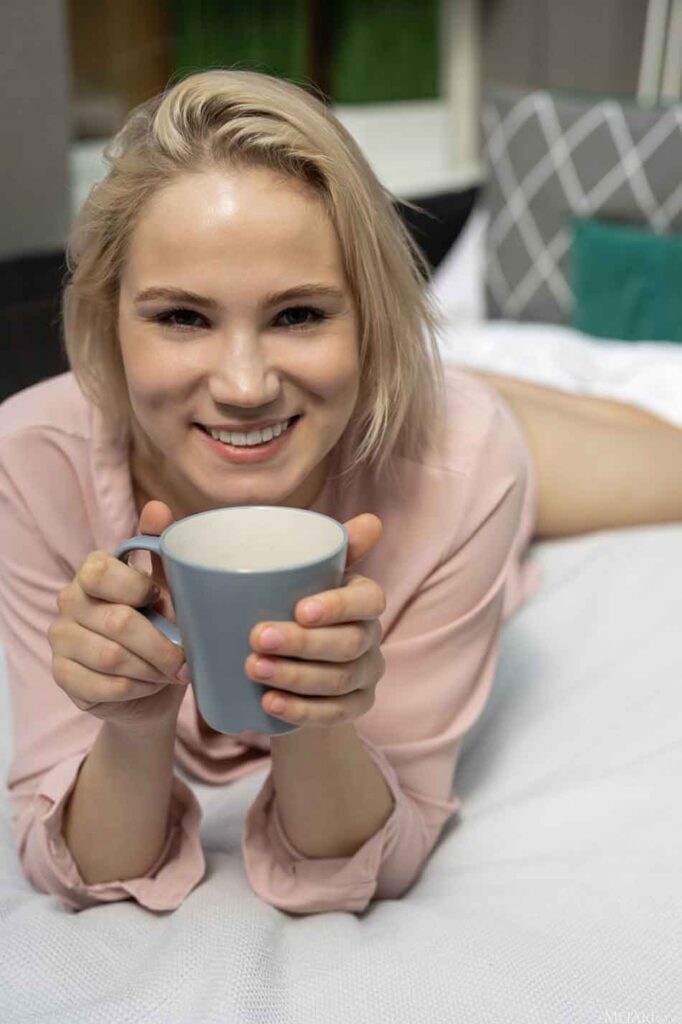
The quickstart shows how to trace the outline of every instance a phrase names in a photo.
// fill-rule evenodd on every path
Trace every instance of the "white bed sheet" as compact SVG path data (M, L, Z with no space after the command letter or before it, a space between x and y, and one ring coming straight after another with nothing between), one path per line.
M6 793L0 800L0 1020L5 1024L147 1024L253 1022L260 1024L343 1024L480 1022L484 1024L585 1024L632 1020L682 1024L682 654L680 650L682 525L672 524L610 531L533 544L531 554L545 570L543 588L505 625L494 688L482 715L466 737L455 781L463 812L449 824L419 880L401 900L375 902L362 914L291 915L262 903L248 885L238 845L243 818L264 777L263 772L227 787L208 787L186 775L204 809L201 834L207 858L208 875L177 911L156 915L127 900L73 914L25 880L14 852ZM0 679L0 752L4 776L10 752L9 705L5 682Z

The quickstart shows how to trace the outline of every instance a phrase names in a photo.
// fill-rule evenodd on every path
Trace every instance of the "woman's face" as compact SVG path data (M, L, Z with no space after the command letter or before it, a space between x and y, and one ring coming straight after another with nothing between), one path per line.
M189 173L155 194L145 206L132 235L120 279L118 315L119 340L133 414L131 468L136 487L146 496L167 502L176 518L213 507L247 504L279 504L305 508L313 502L324 484L330 453L349 422L360 389L356 313L343 270L337 236L319 201L300 185L263 169ZM264 421L280 421L300 415L283 446L263 461L238 463L222 458L200 426L238 426L245 432ZM273 296L298 287L302 293L281 299ZM321 286L337 293L322 294Z

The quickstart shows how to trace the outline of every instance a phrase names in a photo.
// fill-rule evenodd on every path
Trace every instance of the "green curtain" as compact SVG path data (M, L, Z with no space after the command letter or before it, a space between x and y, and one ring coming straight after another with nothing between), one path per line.
M326 91L334 103L369 103L439 97L438 0L321 0L320 15L326 22L331 43ZM234 66L273 74L298 81L313 79L309 63L309 6L306 0L249 0L243 4L221 0L172 0L171 45L175 76L213 66Z
M223 0L172 0L172 61L176 75L218 66L238 67L295 79L305 76L307 67L307 0L249 0L245 3L227 2Z
M328 5L333 21L333 49L331 67L331 96L336 103L371 103L436 97L440 95L438 56L438 8L436 0L344 0Z

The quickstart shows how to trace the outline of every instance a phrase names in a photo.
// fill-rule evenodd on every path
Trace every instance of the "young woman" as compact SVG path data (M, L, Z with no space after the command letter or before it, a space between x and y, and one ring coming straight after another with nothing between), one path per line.
M354 141L319 99L290 83L256 72L215 70L191 76L134 111L109 150L110 171L85 202L69 243L71 277L64 294L64 337L72 371L23 390L0 407L0 612L14 712L14 751L8 779L19 858L30 882L74 910L130 897L151 910L175 909L204 878L200 805L175 763L199 780L220 784L269 768L245 821L242 850L249 881L259 898L288 911L363 910L373 898L401 897L420 874L444 824L461 806L450 790L463 736L484 708L495 672L501 627L540 583L536 567L523 559L532 538L681 518L680 432L629 406L581 398L440 364L435 332L440 323L423 283L424 260ZM345 523L351 538L343 587L318 595L319 617L307 619L303 600L289 622L254 624L244 674L262 689L263 708L300 727L284 736L215 733L200 716L181 652L138 611L151 601L173 618L172 603L159 559L125 565L111 553L135 532L159 533L174 520L212 507L269 503L314 509Z

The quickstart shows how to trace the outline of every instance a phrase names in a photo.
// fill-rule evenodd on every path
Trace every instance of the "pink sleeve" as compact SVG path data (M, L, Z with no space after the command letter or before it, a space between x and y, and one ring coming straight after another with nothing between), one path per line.
M480 715L488 698L497 663L506 581L516 553L528 472L527 451L517 430L503 409L496 408L481 455L466 482L463 511L450 507L460 526L454 531L443 527L444 550L436 567L428 573L381 643L386 669L377 687L375 705L356 722L357 730L395 797L395 808L385 823L351 858L306 858L289 843L279 819L271 771L247 815L242 843L247 872L254 891L266 902L289 912L363 911L372 899L399 899L419 877L445 823L462 805L451 790L463 736ZM450 495L444 482L444 506Z
M199 839L201 808L191 789L178 776L174 774L171 802L171 820L166 842L156 861L144 875L137 878L86 885L62 836L61 827L64 807L85 757L86 752L66 757L42 777L35 786L32 801L20 826L24 835L21 852L21 863L27 876L34 886L44 893L57 896L63 905L77 912L104 902L132 899L150 910L163 911L176 909L205 875L205 861Z
M71 581L77 569L63 554L59 539L69 531L59 514L64 495L70 493L72 470L62 452L55 448L45 454L44 464L37 464L35 450L22 451L24 436L4 442L0 460L0 640L5 648L13 717L13 754L7 779L17 851L25 875L39 891L57 896L69 909L78 910L103 902L132 898L151 910L174 910L205 875L205 863L199 839L201 808L189 787L174 775L171 806L172 822L163 852L144 877L86 886L61 834L62 812L80 767L93 744L102 723L76 707L52 678L52 654L46 630L57 615L56 594ZM81 507L73 511L73 528L83 530ZM61 482L53 500L45 494L54 478Z

